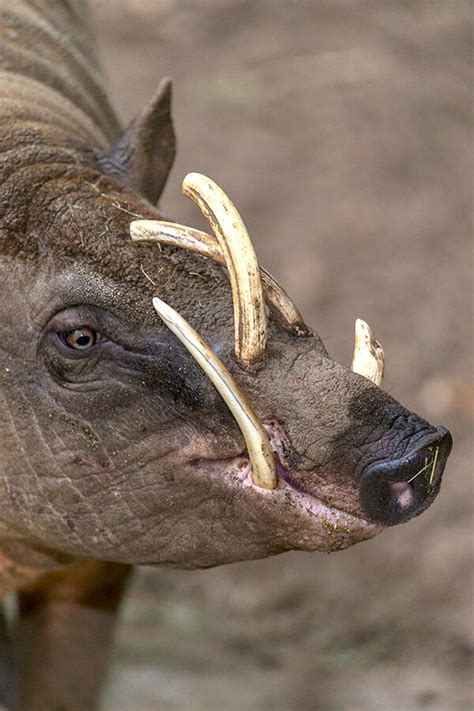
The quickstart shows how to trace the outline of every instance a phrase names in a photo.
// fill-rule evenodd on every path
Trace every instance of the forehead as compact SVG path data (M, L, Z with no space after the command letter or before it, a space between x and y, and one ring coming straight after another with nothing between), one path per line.
M134 192L123 187L116 181L80 168L67 177L55 175L48 185L47 196L38 188L30 201L27 218L19 228L3 232L2 253L27 266L36 274L31 300L34 305L51 300L59 304L92 303L108 308L115 303L132 318L157 321L150 301L153 296L159 296L181 311L185 317L204 322L209 315L216 324L221 319L219 314L224 312L227 320L231 306L231 296L226 272L207 259L176 248L132 243L129 233L130 221L140 218L160 219L159 211ZM15 227L14 220L9 225Z
M205 265L189 265L186 260L176 260L178 264L173 264L175 254L168 257L150 247L143 255L134 254L134 265L121 277L120 272L111 274L108 269L89 260L55 259L47 258L35 272L35 277L28 292L28 301L31 305L34 321L41 321L41 313L54 313L62 309L80 305L88 305L112 311L137 325L155 324L157 317L152 305L152 297L159 296L182 313L184 317L193 322L206 320L205 315L210 316L210 322L216 324L221 321L219 311L226 307L231 308L230 288L224 274L208 274ZM191 276L187 270L189 266L202 272L192 271Z

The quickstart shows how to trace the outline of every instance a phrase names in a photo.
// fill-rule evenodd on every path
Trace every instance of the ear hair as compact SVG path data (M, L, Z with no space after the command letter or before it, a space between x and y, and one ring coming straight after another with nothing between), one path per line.
M110 152L99 159L102 170L107 174L119 178L155 205L163 190L174 160L176 143L171 114L171 106L172 84L169 78L162 81L155 95L123 132L111 148Z

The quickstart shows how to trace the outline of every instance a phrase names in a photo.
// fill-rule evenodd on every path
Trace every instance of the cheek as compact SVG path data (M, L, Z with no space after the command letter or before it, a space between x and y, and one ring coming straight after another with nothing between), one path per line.
M209 454L207 447L210 435L206 432L204 418L200 418L198 434L183 416L188 411L180 403L162 407L162 401L145 386L142 397L131 398L120 390L119 397L96 393L83 398L83 393L58 391L62 399L53 399L49 385L39 385L37 375L32 372L27 388L12 390L4 404L0 421L2 456L0 467L0 517L28 538L54 550L77 556L112 558L124 562L163 561L186 557L186 550L193 550L191 558L198 558L197 544L208 547L210 564L217 560L214 548L221 546L226 534L222 526L219 511L226 503L225 492L209 493L209 483L195 478L185 464L188 458ZM223 436L220 426L220 435L212 440L215 445L239 447L239 443ZM238 429L234 435L240 441ZM213 410L211 420L217 415Z
M112 559L123 563L158 563L171 560L184 562L197 557L196 546L200 546L211 555L215 545L211 540L222 541L224 531L220 529L219 511L223 503L221 498L210 495L206 485L189 477L189 472L178 470L170 462L161 471L153 462L143 467L131 467L121 470L91 471L87 465L77 462L76 466L83 475L53 480L37 481L27 497L17 500L16 519L23 519L23 532L47 547L74 556Z

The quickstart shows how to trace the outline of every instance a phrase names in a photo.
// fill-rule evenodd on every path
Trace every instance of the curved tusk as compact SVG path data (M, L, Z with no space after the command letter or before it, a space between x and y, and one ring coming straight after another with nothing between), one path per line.
M261 488L272 489L276 487L277 481L275 460L268 437L254 410L232 376L215 354L186 320L162 300L155 297L153 301L153 305L158 314L168 327L179 339L208 376L224 400L235 419L245 440L251 466L251 474L253 483Z
M232 290L234 310L235 350L236 355L246 367L264 355L267 337L266 328L266 314L259 266L252 243L241 217L232 202L216 183L209 178L199 173L190 173L183 179L182 192L195 203L209 222L219 243L229 275Z
M380 387L382 382L384 371L384 353L381 344L375 339L369 326L364 320L357 319L355 323L355 345L351 370L367 378Z
M170 246L179 247L209 258L219 264L225 265L225 261L216 238L208 233L183 225L176 223L157 220L135 220L130 223L130 234L133 241L165 244Z
M309 331L299 311L284 289L280 285L269 272L260 266L260 274L265 296L270 306L272 311L284 326L300 335L307 335Z
M131 222L130 231L132 240L138 242L149 242L180 247L206 257L221 265L225 265L225 260L216 238L202 231L176 223L154 220L137 220ZM285 327L301 334L307 333L307 328L300 313L288 295L268 271L260 266L260 275L265 296L272 311Z

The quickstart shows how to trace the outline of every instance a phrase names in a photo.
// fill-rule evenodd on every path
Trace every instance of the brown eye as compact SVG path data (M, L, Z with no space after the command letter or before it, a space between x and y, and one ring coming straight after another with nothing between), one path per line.
M70 331L65 334L65 343L71 348L77 350L86 350L92 347L96 341L96 332L86 327L75 329Z

